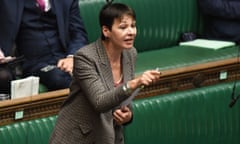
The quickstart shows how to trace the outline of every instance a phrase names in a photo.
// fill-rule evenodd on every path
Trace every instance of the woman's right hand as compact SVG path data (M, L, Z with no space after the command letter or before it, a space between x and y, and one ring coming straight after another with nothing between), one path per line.
M159 80L161 73L160 71L156 70L148 70L146 71L141 75L134 79L128 82L129 87L133 90L139 87L143 86L147 86L153 83L154 83L158 80Z

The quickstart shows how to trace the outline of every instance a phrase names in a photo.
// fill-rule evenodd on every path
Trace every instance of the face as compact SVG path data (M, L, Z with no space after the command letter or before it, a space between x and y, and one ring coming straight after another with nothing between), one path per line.
M103 30L103 32L105 35L109 40L115 48L124 49L129 49L133 47L135 37L136 37L137 30L136 27L136 22L131 16L125 15L120 19L115 19L111 30L105 27Z

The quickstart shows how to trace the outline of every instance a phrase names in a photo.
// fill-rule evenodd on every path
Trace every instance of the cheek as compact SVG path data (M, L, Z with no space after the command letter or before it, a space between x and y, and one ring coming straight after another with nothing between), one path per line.
M116 38L114 39L121 39L125 37L126 35L126 33L122 32L118 33L116 33L114 37Z
M137 28L135 28L134 30L135 36L137 33Z
M136 36L137 35L137 31L134 31L136 32L132 35Z

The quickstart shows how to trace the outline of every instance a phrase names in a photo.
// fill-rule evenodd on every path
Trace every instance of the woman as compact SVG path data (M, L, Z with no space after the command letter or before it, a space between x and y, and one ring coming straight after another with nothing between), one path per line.
M140 77L134 79L134 70L136 55L136 50L133 45L136 34L136 24L134 11L126 5L118 3L109 3L102 8L99 16L102 33L102 37L96 41L85 47L80 49L75 55L74 58L73 81L70 87L70 94L68 98L64 103L59 115L52 135L50 139L51 144L102 144L124 144L123 133L123 125L129 124L132 120L133 116L130 105L126 106L120 106L121 103L128 98L135 89L143 85L148 85L160 78L160 72L153 70L144 72Z

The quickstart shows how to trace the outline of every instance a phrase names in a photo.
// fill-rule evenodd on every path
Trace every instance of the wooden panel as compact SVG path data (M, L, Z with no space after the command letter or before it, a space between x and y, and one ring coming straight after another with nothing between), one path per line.
M57 114L62 103L67 96L69 92L69 89L62 89L64 90L50 91L52 92L43 93L38 95L22 98L11 100L0 101L0 125L4 125L20 121L28 120L38 118L45 117ZM23 116L22 118L18 118L16 119L15 117L22 113L23 111Z
M222 60L200 64L184 67L162 71L162 75L159 81L156 83L150 86L145 88L138 96L138 98L142 98L146 97L178 91L196 88L198 87L207 86L223 82L238 80L240 79L240 64L238 58L230 58L232 59Z

